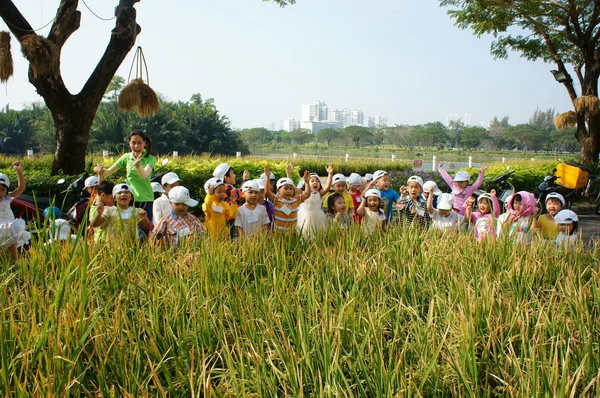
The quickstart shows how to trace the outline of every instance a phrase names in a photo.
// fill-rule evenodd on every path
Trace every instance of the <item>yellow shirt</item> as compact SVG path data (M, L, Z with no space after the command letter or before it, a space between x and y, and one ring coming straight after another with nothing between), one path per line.
M548 215L544 214L544 215L539 216L538 221L540 232L544 239L552 239L552 240L556 238L560 232L560 227L555 223L554 219L550 220L546 217Z
M205 224L209 237L217 238L221 237L225 239L229 239L230 233L229 229L226 223L226 219L235 219L237 212L237 204L235 203L222 202L216 203L213 195L208 194L205 198L202 208L206 216Z
M352 196L349 193L345 192L342 195L344 199L346 208L346 214L349 214L350 209L355 209L354 204ZM323 198L323 207L328 210L328 198L336 192L334 192L326 194Z

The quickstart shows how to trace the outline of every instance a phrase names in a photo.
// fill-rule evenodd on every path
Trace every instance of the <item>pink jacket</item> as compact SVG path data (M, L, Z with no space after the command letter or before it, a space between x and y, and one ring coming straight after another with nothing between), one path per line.
M536 202L534 195L528 192L524 191L520 191L515 194L521 196L522 209L520 215L522 217L527 217L533 215L535 210ZM509 197L506 205L508 212L516 216L519 214L513 209L513 203L514 195Z
M474 192L477 189L482 185L484 178L484 170L479 171L478 179L476 181L473 185L469 186L462 190L457 189L452 178L442 167L439 167L438 170L445 181L449 185L452 190L452 193L454 197L454 203L453 208L459 211L463 208L463 205L467 198L469 198Z

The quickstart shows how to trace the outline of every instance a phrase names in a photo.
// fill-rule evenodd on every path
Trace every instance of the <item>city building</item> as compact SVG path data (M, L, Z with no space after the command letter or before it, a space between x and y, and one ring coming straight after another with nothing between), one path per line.
M328 119L328 108L325 102L320 101L316 101L312 104L307 104L302 106L302 121L320 121Z
M292 118L293 119L287 119L283 121L283 124L282 129L285 131L290 132L301 128L301 120Z
M314 134L317 134L319 131L327 128L340 129L344 127L342 123L337 121L329 121L326 120L322 121L301 121L301 129L306 129L310 131Z
M364 115L362 111L357 110L353 110L351 113L351 125L355 125L362 126L364 125Z
M387 115L369 115L368 120L368 127L386 127L387 125Z

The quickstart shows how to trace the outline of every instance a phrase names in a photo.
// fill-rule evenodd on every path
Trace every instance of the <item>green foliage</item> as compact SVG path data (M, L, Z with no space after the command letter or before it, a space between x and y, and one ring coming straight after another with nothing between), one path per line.
M332 161L313 158L301 158L293 161L294 166L298 166L298 170L301 176L305 170L318 173L320 175L327 176L325 169L330 162L334 165L335 173L341 173L347 176L352 173L357 173L363 176L368 173L372 173L377 170L396 171L402 171L411 170L412 166L407 163L399 161L379 161L352 159L347 162L341 159Z
M514 186L517 191L524 191L535 192L538 185L542 182L547 174L551 174L552 170L558 162L554 161L511 161L504 164L500 163L495 163L490 165L485 174L486 178L492 179L506 172L506 167L510 165L510 170L515 172L509 181ZM471 183L474 183L477 177L479 169L466 169L471 175Z

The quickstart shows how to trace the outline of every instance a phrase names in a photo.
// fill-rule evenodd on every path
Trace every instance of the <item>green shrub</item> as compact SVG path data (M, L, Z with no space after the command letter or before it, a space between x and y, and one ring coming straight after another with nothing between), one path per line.
M485 175L487 178L492 179L506 172L506 167L510 166L510 171L515 171L509 181L517 191L524 191L535 192L539 184L543 181L545 176L550 173L557 163L556 161L539 161L508 161L504 164L500 163L496 163L490 164ZM471 169L465 168L471 175L471 184L475 182L477 178L479 169Z

